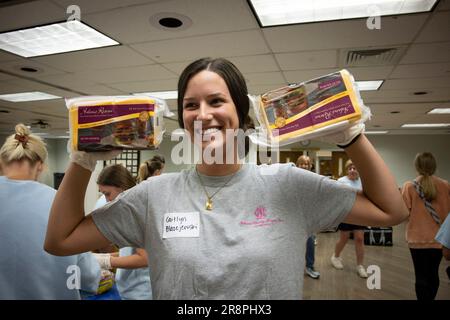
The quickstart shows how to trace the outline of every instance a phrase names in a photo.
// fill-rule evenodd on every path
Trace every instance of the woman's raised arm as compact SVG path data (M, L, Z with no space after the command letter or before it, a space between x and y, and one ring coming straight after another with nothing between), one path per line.
M403 200L394 177L381 157L366 137L362 134L355 142L345 149L345 151L356 167L360 175L363 188L363 192L358 192L357 198L353 207L344 222L360 225L375 226L390 226L399 224L408 217L408 211Z
M98 230L90 216L85 217L84 208L84 198L88 183L92 172L73 162L71 162L55 197L50 213L44 247L47 252L54 255L62 256L71 255L96 249L107 246L110 242Z

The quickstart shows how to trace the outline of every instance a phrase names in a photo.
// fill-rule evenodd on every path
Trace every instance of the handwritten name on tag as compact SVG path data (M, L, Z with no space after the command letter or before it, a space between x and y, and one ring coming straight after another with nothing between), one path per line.
M179 213L167 213L164 215L163 228L163 239L179 237L199 237L200 222L199 219L199 212L183 212Z

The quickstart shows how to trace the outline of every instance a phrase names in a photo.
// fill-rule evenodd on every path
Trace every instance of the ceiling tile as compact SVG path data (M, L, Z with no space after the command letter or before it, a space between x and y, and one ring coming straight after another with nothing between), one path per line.
M446 77L450 76L450 62L445 63L421 64L398 65L390 76L390 78L410 78L433 77Z
M441 62L446 62L450 61L450 42L442 42L444 43L421 44L413 44L408 50L404 57L401 59L400 64L426 63Z
M177 85L178 79L174 78L172 79L165 79L150 81L127 82L110 84L109 87L116 88L124 92L133 93L145 92L154 91L168 91L177 90Z
M294 51L319 50L341 48L356 47L383 46L396 45L400 43L407 43L413 40L426 20L428 14L416 14L396 17L382 17L381 30L369 30L366 26L366 19L361 19L330 22L305 24L270 28L264 28L263 32L272 51L276 53Z
M85 77L93 81L100 83L107 83L105 84L129 81L143 81L150 80L165 79L176 78L177 76L159 65L147 65L145 66L140 66L121 68L107 69L86 71L75 73L81 77Z
M88 70L99 69L112 68L152 64L154 62L131 49L125 46L115 46L110 47L79 51L69 53L33 58L33 61L41 62L56 68L70 72L76 72Z
M419 89L423 90L435 88L448 88L450 92L450 76L446 77L432 78L425 78L403 79L397 79L387 80L383 83L382 90L415 89Z
M15 74L19 76L23 76L33 78L40 78L44 76L62 74L66 73L63 71L29 59L21 58L16 60L1 62L0 66L0 70L4 70ZM34 68L38 72L28 72L21 70L22 67Z
M30 27L57 22L65 21L67 18L66 12L60 7L49 1L30 1L0 8L0 20L1 22L0 31L10 31L18 29Z
M258 25L247 3L241 0L178 0L174 1L160 1L140 6L135 6L106 12L97 14L89 14L84 17L86 22L102 31L107 31L107 34L119 42L128 44L156 40L179 38L208 34L253 29L257 29ZM168 30L160 26L156 27L150 23L150 18L156 14L167 13L169 17L171 12L189 17L192 22L191 26L183 30Z
M245 80L246 78L247 85L267 85L280 83L284 83L284 78L281 72L266 72L264 73L248 73L244 74Z
M338 70L335 68L331 68L333 69L326 69L308 70L286 71L283 72L284 76L285 76L288 83L292 83L303 82L325 75L326 75L334 72Z
M440 12L436 13L421 31L418 37L415 41L416 43L427 42L450 41L450 11L445 12Z
M249 55L264 54L269 52L264 40L259 31L253 30L247 31L227 33L171 40L164 40L132 45L133 48L154 60L162 63L186 61L208 56L212 57L235 56L244 56Z
M83 15L98 12L110 11L114 9L122 8L152 2L161 1L159 0L109 0L105 1L79 0L58 0L55 3L64 8L68 8L71 5L75 5L79 6L81 14L81 19L83 19Z
M273 55L266 54L264 55L257 55L234 57L228 57L227 59L234 63L239 70L244 73L261 72L279 71L279 69L273 56Z
M327 68L335 68L337 65L337 50L326 50L322 51L318 51L296 52L275 54L275 57L283 71L288 70L318 69Z

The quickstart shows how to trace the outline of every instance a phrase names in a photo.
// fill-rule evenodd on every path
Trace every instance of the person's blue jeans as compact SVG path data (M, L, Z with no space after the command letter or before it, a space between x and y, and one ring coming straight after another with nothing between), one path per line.
M314 269L315 255L315 246L314 242L315 238L315 235L311 235L307 240L306 247L306 267Z

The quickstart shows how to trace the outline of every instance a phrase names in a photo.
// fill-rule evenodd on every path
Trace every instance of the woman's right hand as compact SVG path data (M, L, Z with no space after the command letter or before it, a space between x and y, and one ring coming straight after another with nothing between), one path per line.
M116 157L123 151L120 150L111 150L113 151L101 152L95 152L73 151L70 152L70 159L71 161L92 172L94 171L97 163L97 161L102 161L114 159Z

